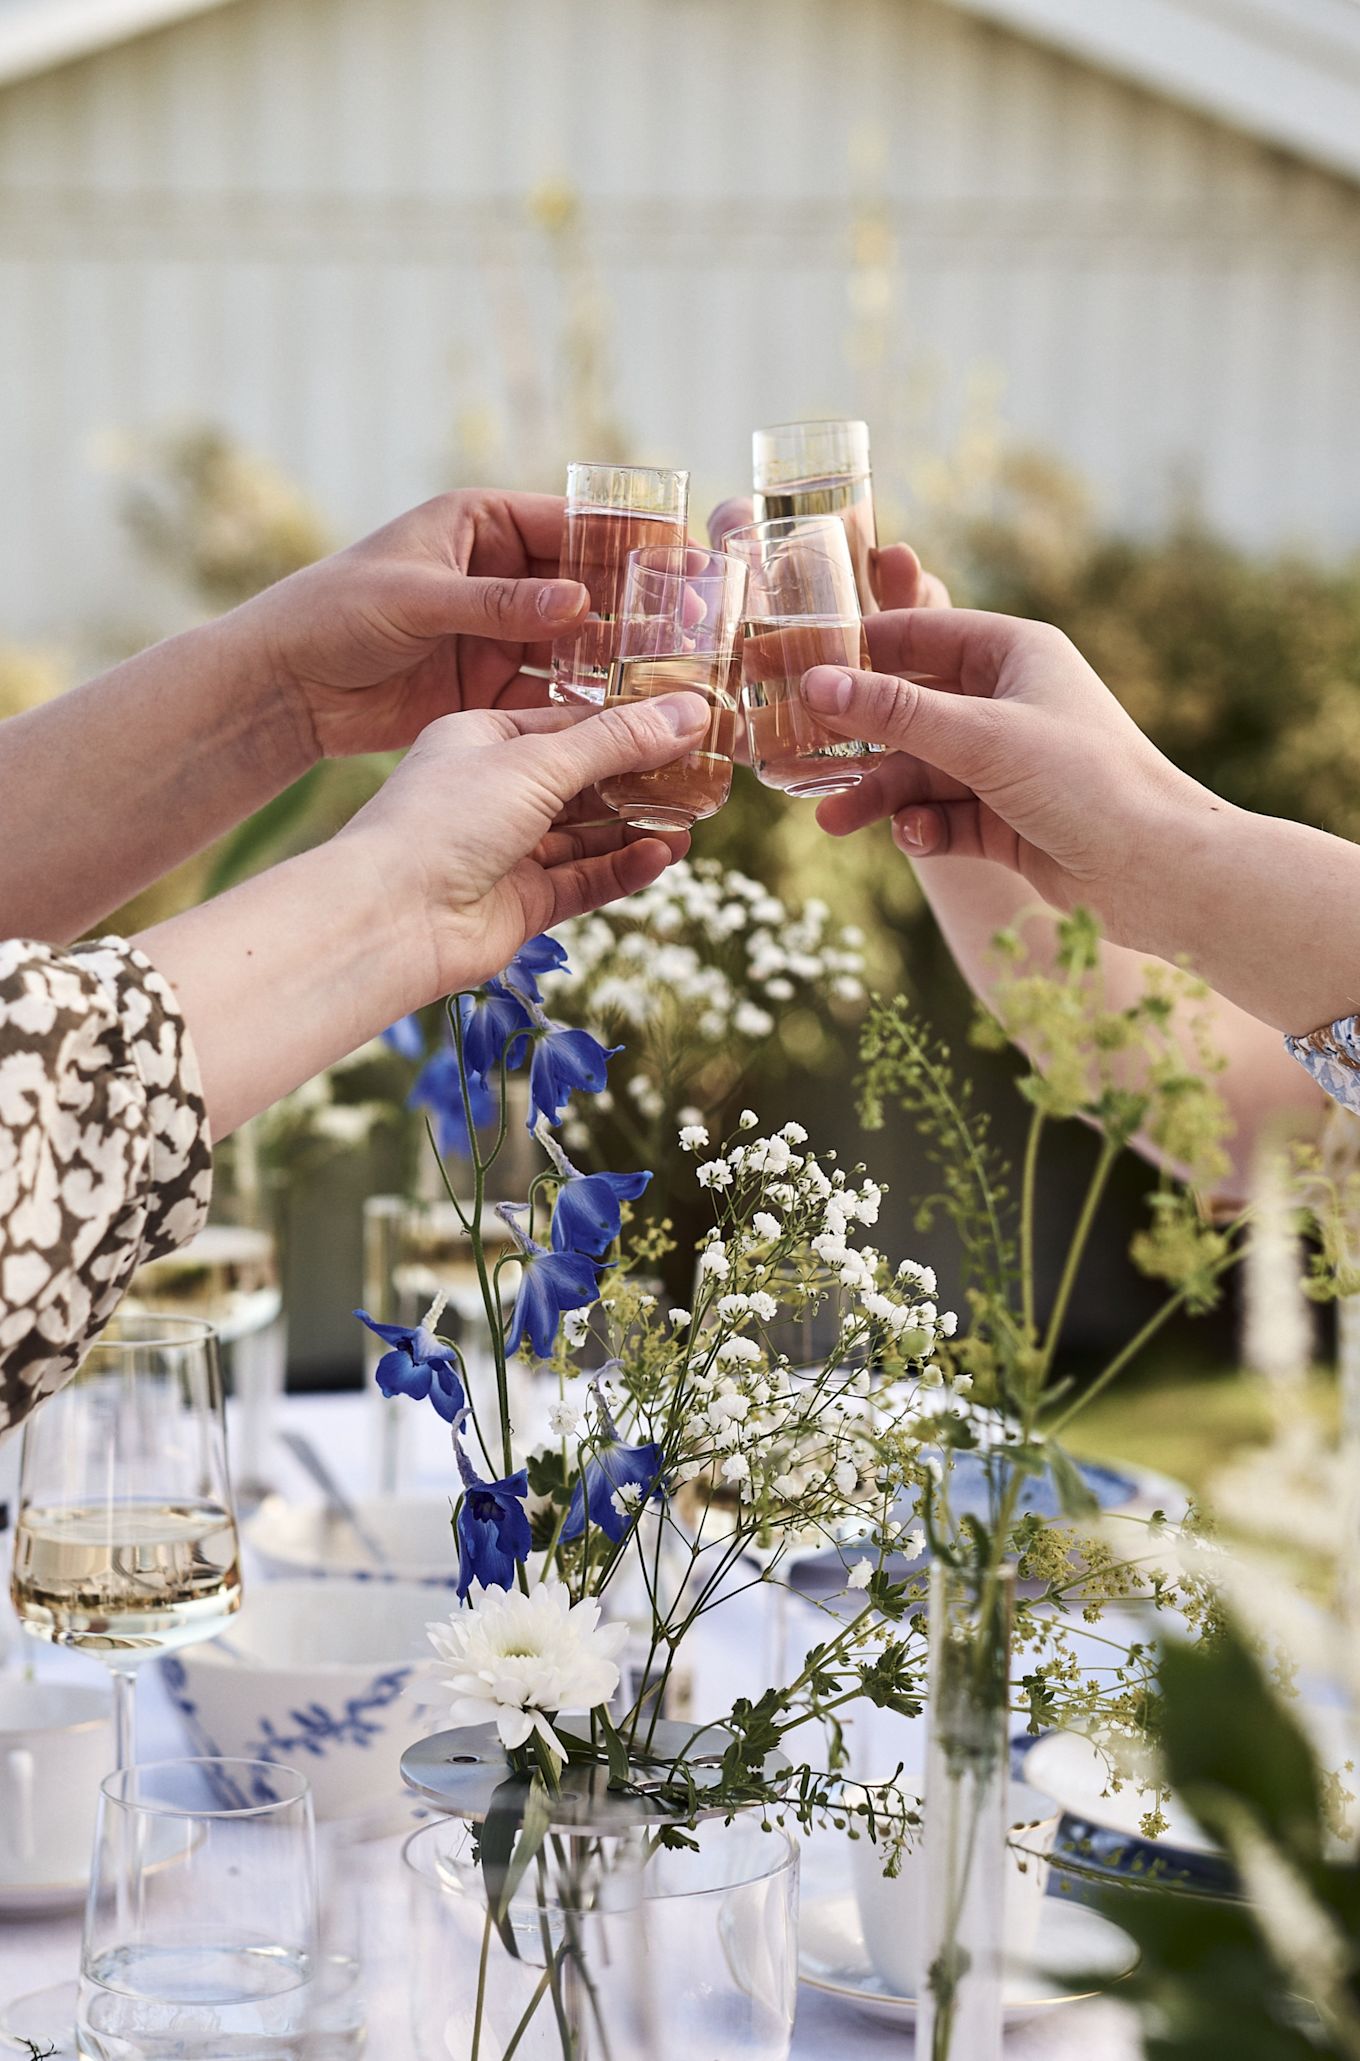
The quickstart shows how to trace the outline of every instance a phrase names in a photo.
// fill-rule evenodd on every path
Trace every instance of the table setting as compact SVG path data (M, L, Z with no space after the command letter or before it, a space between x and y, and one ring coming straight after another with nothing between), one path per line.
M1210 1309L1247 1240L1199 1202L1221 1165L1222 1113L1179 1034L1197 988L1169 967L1119 1007L1104 994L1091 919L1062 918L1053 965L1014 936L976 1037L1022 1054L1023 1158L1007 1164L961 1068L903 997L866 999L859 937L816 902L797 912L717 860L694 860L616 908L531 939L496 976L387 1031L426 1134L411 1191L365 1202L362 1393L285 1395L276 1255L258 1229L260 1177L243 1154L248 1223L145 1271L82 1365L5 1454L11 1612L0 1634L0 2042L35 2061L318 2061L372 2050L431 2061L808 2060L913 2049L935 2061L1133 2057L1174 1968L1177 1927L1205 1923L1240 1941L1250 1890L1301 1813L1262 1806L1248 1827L1210 1783L1180 1671L1209 1657L1242 1724L1264 1687L1218 1547L1174 1478L1070 1450L1067 1431L1179 1313ZM875 754L812 718L796 683L818 661L861 664L873 503L863 424L813 424L757 434L757 517L710 552L686 543L686 473L572 465L562 563L595 605L543 670L555 701L596 706L694 686L714 712L703 744L674 764L604 782L602 800L635 830L686 830L724 802L738 737L763 784L814 800L851 790ZM865 1162L768 1108L757 1066L782 1008L854 1008ZM1073 1374L1067 1319L1120 1156L1142 1135L1167 1163L1129 1252L1153 1294L1100 1367ZM927 1184L912 1235L945 1220L961 1255L955 1311L927 1259L872 1243L888 1188L870 1168L887 1109L913 1125ZM1047 1309L1036 1285L1043 1154L1064 1124L1097 1141ZM1328 1684L1314 1667L1281 1764L1302 1768ZM1315 1769L1297 1784L1315 1816L1341 1801ZM1325 1733L1333 1770L1352 1737L1345 1709ZM1249 1789L1260 1774L1245 1731L1233 1772ZM1321 1836L1287 1864L1333 1866Z

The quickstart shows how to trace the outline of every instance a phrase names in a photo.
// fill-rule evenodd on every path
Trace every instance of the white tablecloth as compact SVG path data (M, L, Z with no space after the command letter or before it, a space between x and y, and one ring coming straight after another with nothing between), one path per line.
M1007 2061L1135 2061L1141 2051L1133 2014L1113 2001L1100 2001L1046 2013L1011 2031L1006 2042ZM359 1494L372 1489L378 1417L368 1397L287 1398L282 1419L306 1431L350 1489ZM79 1918L0 1919L0 2002L75 1973L79 1947ZM903 2029L872 2022L803 1984L793 2047L794 2061L845 2061L848 2055L871 2057L903 2053ZM716 1612L707 1622L717 1628L713 1641L695 1660L700 1703L712 1709L719 1695L759 1690L770 1644L759 1622L741 1621L742 1604ZM45 1671L100 1678L98 1663L30 1642L17 1632L7 1600L7 1559L5 1597L0 1603L0 1665L14 1666L36 1659ZM146 1670L139 1710L139 1757L147 1760L186 1751L174 1712L161 1696L155 1668ZM271 1478L283 1492L314 1495L291 1456L275 1447ZM424 1486L447 1487L447 1446L441 1439L430 1446L436 1471L424 1476Z

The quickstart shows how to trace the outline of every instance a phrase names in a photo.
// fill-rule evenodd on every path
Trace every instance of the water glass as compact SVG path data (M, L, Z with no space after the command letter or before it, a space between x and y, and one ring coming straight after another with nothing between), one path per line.
M877 608L870 579L870 561L877 544L868 426L861 420L827 420L776 425L753 433L754 512L757 520L834 515L845 525L861 608L866 615Z
M742 699L752 766L762 783L796 796L817 798L854 788L869 770L878 747L843 737L813 715L801 698L802 675L812 666L828 664L864 670L870 662L845 527L837 516L795 517L760 522L728 533L723 548L748 567L748 589L742 645Z
M636 551L629 558L622 603L618 655L610 669L606 703L616 705L678 691L699 692L711 706L710 724L699 744L681 758L659 768L616 775L600 783L600 797L631 826L656 830L687 830L696 820L714 815L730 795L739 693L738 641L746 583L745 566L726 553L685 547Z
M227 2053L247 2061L304 2061L318 1938L317 1882L311 1802L305 1777L274 1765L243 1760L154 1762L110 1775L103 1784L84 1929L76 2045L82 2061L220 2061Z
M566 508L560 568L561 577L583 583L590 594L590 610L583 623L553 644L549 696L559 702L602 704L606 696L610 666L619 653L619 629L629 554L639 549L680 547L686 540L689 473L682 471L592 463L571 463L567 473Z

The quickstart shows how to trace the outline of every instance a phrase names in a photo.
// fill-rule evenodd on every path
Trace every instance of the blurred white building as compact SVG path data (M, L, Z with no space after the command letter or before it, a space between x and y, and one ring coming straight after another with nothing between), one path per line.
M616 431L635 455L691 465L698 499L744 485L752 424L808 413L867 413L891 492L978 417L984 391L1010 431L1071 461L1115 520L1155 524L1186 491L1240 538L1341 550L1360 544L1360 5L1357 0L0 0L0 637L35 639L154 613L154 594L117 521L109 438L213 422L268 455L306 488L339 535L355 531L461 475L550 481L573 445Z

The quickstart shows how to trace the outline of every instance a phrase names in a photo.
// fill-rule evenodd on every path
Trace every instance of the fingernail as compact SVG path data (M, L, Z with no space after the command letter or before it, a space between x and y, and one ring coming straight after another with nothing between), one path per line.
M564 621L572 619L578 611L585 591L580 583L567 580L554 580L543 583L538 593L537 606L539 615L548 621Z
M848 674L828 667L819 667L811 670L804 678L802 689L803 698L809 707L829 713L843 713L848 707L853 691L853 682Z
M666 696L655 703L656 711L663 723L676 735L688 735L697 729L707 718L708 706L699 695L686 692Z
M925 816L921 813L914 811L894 818L892 824L892 837L899 848L910 855L919 855L928 850L930 842Z

